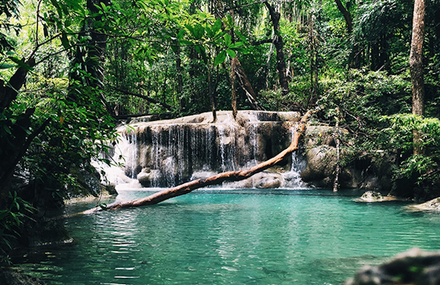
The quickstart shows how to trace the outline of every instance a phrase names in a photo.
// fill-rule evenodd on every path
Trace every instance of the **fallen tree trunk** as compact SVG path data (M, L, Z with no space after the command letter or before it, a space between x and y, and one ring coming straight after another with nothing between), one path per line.
M129 201L116 202L103 207L99 206L82 212L82 214L90 214L104 210L111 210L157 204L158 203L168 199L189 193L196 189L212 185L219 184L225 181L233 182L246 179L273 166L274 166L280 162L290 154L298 149L299 140L305 129L306 122L308 118L314 111L308 111L303 117L299 123L294 134L292 141L289 147L274 157L247 170L225 172L206 178L195 180L161 191L155 193L147 197Z

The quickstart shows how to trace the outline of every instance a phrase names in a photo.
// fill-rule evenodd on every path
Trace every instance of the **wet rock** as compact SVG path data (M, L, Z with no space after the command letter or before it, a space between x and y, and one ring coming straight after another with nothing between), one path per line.
M424 203L415 205L410 205L405 207L405 209L409 210L418 211L439 211L440 213L440 197L438 197Z
M346 281L345 285L401 285L405 284L410 285L436 285L440 284L440 251L434 252L425 252L417 248L415 248L398 255L393 260L378 266L365 266L357 272L354 278Z
M383 196L380 192L372 191L367 191L359 198L355 199L356 202L366 202L368 203L377 202L396 201L400 199L396 198L398 197L386 195L388 196Z
M326 126L307 126L306 132L305 135L306 145L309 147L314 147L322 145L335 146L336 144L334 140L334 133L335 129L334 127Z
M101 177L99 173L94 166L89 165L86 167L73 167L69 170L71 175L76 178L78 185L74 186L68 185L67 190L66 196L70 199L79 198L86 198L92 196L96 198L103 196L115 195L117 194L114 183L102 184Z
M334 177L334 171L336 163L336 150L326 145L320 145L320 146L309 149L306 154L307 166L305 170L301 173L301 177L304 182L309 182L313 185L319 187L326 187L330 186L333 180L331 177Z
M141 171L137 176L137 178L139 182L142 186L143 187L151 187L152 183L152 175L149 171L145 172L146 171Z
M360 200L368 202L373 202L382 201L383 199L383 197L381 193L373 191L366 191L360 198Z
M392 166L396 158L385 154L379 150L374 153L349 153L343 145L340 149L340 159L339 161L341 168L339 175L340 188L353 188L373 190L390 190L392 185L391 181L392 173ZM304 144L306 148L305 154L307 163L307 167L301 174L302 180L311 186L320 187L333 187L336 165L338 163L337 156L337 150L335 146L334 135L334 127L324 126L307 126ZM343 137L346 133L344 129L338 134ZM349 142L344 143L349 144Z
M252 177L253 181L253 185L255 188L266 189L275 188L279 188L281 185L282 178L281 174L275 173L258 173Z

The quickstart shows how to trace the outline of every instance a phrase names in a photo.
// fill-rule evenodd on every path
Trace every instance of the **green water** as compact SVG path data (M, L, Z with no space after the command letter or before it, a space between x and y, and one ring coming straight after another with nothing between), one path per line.
M410 213L401 209L406 204L398 203L377 204L353 202L354 194L357 198L362 192L352 191L334 194L330 191L316 190L252 190L230 191L207 190L194 192L153 206L108 212L71 218L65 221L66 227L78 243L53 249L47 249L41 258L20 266L50 284L287 284L341 284L364 264L377 264L400 252L416 247L428 250L440 250L440 215L425 213ZM118 200L132 199L148 195L143 191L126 191L119 195ZM68 210L75 211L89 206L81 205Z

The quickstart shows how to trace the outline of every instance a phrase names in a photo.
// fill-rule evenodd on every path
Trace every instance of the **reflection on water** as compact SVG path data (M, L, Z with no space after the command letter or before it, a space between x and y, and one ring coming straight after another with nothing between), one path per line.
M364 264L378 264L394 254L416 247L428 250L440 250L440 216L424 213L409 213L402 210L402 203L378 204L353 203L353 195L359 196L359 192L342 192L335 194L330 191L309 190L212 190L198 191L153 206L74 217L65 221L67 229L76 240L76 244L48 250L44 254L36 255L21 266L50 284L305 284L340 284ZM142 197L149 194L143 191L124 191L117 199L124 200ZM77 205L70 208L71 212L83 210L91 205Z

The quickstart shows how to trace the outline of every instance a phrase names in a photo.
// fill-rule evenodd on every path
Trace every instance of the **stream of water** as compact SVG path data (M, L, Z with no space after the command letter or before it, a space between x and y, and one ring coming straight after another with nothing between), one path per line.
M341 284L364 264L378 264L398 253L417 247L427 250L440 250L440 215L431 213L412 213L401 209L405 204L393 202L387 203L357 203L352 200L363 192L356 191L342 191L335 194L328 190L255 190L229 190L210 189L201 190L169 200L154 206L107 212L70 218L65 221L66 228L77 242L72 245L46 249L38 258L30 258L19 267L50 284L260 284L297 284L301 285L322 284ZM120 193L117 200L125 200L147 196L148 192L143 190L131 191L127 190ZM79 203L68 208L68 212L76 212L91 206Z

